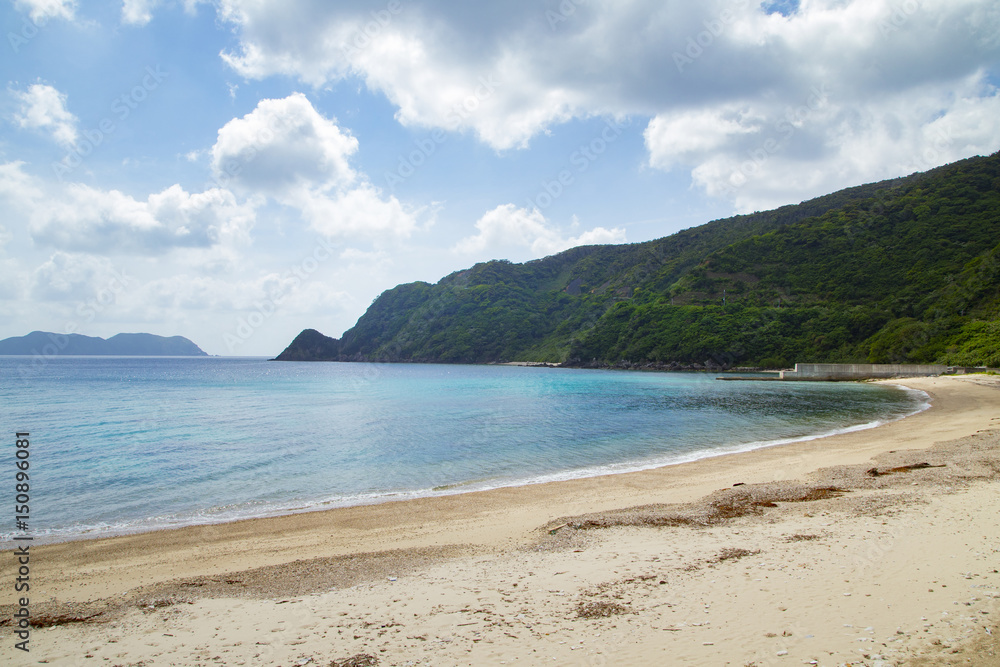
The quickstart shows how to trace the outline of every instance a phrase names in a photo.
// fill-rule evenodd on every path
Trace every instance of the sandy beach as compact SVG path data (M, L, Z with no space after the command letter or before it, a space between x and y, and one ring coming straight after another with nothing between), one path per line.
M10 620L16 564L9 550L0 555L0 578L4 584L0 661L6 664L99 665L511 665L1000 665L1000 378L992 375L894 380L931 395L932 408L898 422L863 431L633 473L94 540L32 547L31 611L35 624L28 654L15 650Z

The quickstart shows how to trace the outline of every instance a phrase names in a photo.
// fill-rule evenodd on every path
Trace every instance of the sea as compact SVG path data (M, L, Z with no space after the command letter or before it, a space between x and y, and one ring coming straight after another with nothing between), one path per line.
M895 387L857 383L724 382L707 373L640 372L489 365L462 365L276 362L261 358L67 357L0 357L0 463L1 493L12 494L16 460L15 432L30 433L30 519L24 525L38 544L471 491L641 470L872 427L905 417L929 406L925 393ZM18 531L11 513L0 521L0 540L7 544Z

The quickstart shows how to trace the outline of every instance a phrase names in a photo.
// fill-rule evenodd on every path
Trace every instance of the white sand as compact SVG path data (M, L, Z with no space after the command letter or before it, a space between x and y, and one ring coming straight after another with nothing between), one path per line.
M204 665L227 664L325 665L360 653L378 657L382 665L566 664L571 665L731 665L950 664L999 665L997 636L1000 590L1000 468L983 462L1000 459L1000 386L987 377L908 379L905 384L931 393L934 407L923 413L877 429L638 473L251 521L33 548L34 613L103 614L87 622L33 630L31 658L13 650L9 628L3 628L0 660L14 664ZM546 530L566 517L654 503L690 503L734 484L809 479L818 468L863 465L840 478L862 485L838 499L783 503L760 514L700 527L625 526L586 531L563 528L551 537ZM898 465L871 458L889 451L946 466L867 479L860 469ZM917 451L965 437L965 449ZM3 553L2 581L12 581L11 554ZM613 613L606 617L579 617L601 608ZM389 559L362 555L402 549ZM91 603L89 613L66 603Z

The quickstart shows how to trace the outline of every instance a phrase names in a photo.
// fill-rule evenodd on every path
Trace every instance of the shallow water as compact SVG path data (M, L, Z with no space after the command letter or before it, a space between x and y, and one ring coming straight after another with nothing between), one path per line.
M910 414L924 407L924 395L892 387L842 383L719 382L709 374L627 372L494 366L285 363L243 358L162 358L60 357L37 363L22 357L0 357L0 417L8 434L11 471L15 431L31 432L32 534L47 541L176 526L641 469L874 425Z

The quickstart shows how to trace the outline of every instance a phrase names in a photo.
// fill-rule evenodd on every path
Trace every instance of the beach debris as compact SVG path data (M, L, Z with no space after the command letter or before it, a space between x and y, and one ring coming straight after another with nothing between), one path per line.
M794 534L787 537L786 542L807 541L821 539L822 535L810 534Z
M179 604L195 604L192 600L181 598L171 595L172 596L142 600L136 605L145 612L155 611L155 610Z
M739 483L734 483L732 486L734 487L743 486L746 484L742 482L737 482Z
M619 603L606 601L593 601L591 602L580 602L577 606L577 617L582 618L604 618L616 615L635 613L625 605Z
M549 535L555 535L557 531L569 525L568 523L563 523L553 528L548 531Z
M339 660L333 660L328 667L373 667L377 665L379 661L376 655L365 654L358 654L351 657Z
M81 616L69 614L62 614L40 615L32 617L31 622L31 627L35 629L53 627L77 623L88 623L93 619L103 614L103 612L97 612L86 616ZM0 621L0 627L10 625L12 619L4 619Z
M926 462L919 463L894 467L886 471L880 472L877 467L870 468L866 472L867 476L876 477L888 475L895 473L908 472L915 470L920 470L930 468L937 468L946 467L946 464L932 465Z
M707 562L712 563L720 563L729 560L737 560L742 558L760 553L759 549L751 551L747 549L727 547L721 550L715 558Z
M779 503L810 502L836 498L851 491L837 486L816 486L798 483L747 485L736 488L727 488L714 493L702 502L682 505L649 505L593 514L572 518L564 525L577 530L591 530L621 526L678 527L686 526L697 527L716 525L745 516L762 514L765 508L777 508Z

